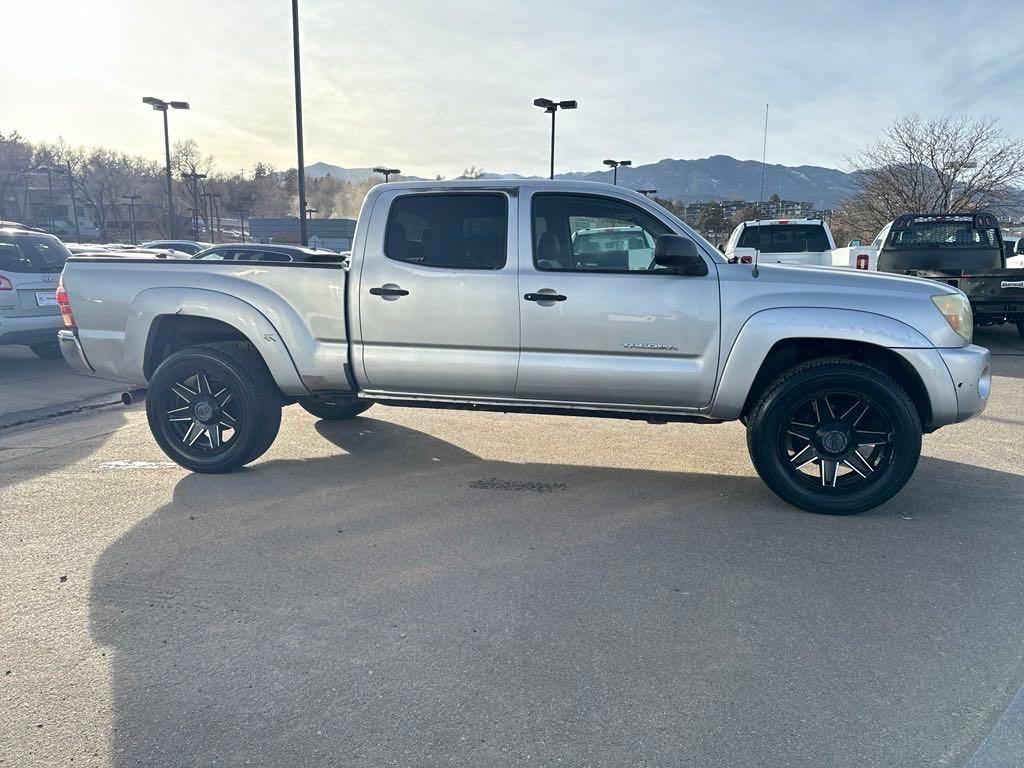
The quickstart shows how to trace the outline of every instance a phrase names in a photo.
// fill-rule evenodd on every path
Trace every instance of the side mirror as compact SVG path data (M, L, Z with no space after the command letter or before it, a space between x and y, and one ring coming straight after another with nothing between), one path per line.
M688 237L672 234L666 234L658 237L655 243L654 254L654 261L656 265L673 269L679 274L690 276L702 276L708 274L708 268L698 251L695 243Z
M725 252L725 246L723 243L719 243L718 242L717 247L719 251L720 252L724 254Z
M849 241L848 247L852 248L861 246L861 240L857 239L856 239Z

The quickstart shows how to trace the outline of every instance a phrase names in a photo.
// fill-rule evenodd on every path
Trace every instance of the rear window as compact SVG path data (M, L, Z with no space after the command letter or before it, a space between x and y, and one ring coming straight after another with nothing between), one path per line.
M974 228L972 218L961 221L942 221L914 222L909 229L893 230L889 237L889 246L893 248L973 248L998 247L997 232L995 228Z
M507 215L507 200L502 194L422 194L397 197L391 207L385 239L385 254L388 258L427 267L443 268L497 270L506 264Z
M60 273L67 258L71 255L62 242L52 236L28 234L0 235L0 272L25 273Z
M792 224L762 225L746 226L736 246L742 248L756 248L762 253L796 253L829 251L830 247L827 235L823 226L819 224L796 225Z

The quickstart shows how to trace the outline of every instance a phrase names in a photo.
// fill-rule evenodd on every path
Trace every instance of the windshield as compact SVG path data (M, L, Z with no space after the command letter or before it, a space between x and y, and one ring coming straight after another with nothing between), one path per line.
M65 261L71 254L60 240L51 236L39 234L18 234L14 235L0 235L0 272L5 271L15 273L59 273L63 268Z
M750 225L744 229L737 244L738 248L756 248L762 253L790 253L819 252L831 250L827 235L822 224L808 224L766 225Z
M994 228L982 229L974 228L972 218L959 221L944 221L914 222L909 229L893 230L889 238L889 246L893 248L973 248L998 247L997 232Z

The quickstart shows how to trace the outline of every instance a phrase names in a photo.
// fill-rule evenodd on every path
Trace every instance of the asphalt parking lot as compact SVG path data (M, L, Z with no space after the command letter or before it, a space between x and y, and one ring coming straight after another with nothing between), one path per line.
M927 436L918 472L895 501L859 517L829 518L796 511L772 496L752 472L741 426L650 425L615 421L373 408L353 422L327 423L288 407L279 440L261 460L237 474L194 476L167 462L150 437L142 408L99 408L0 431L0 766L144 766L531 765L602 766L1012 766L1024 761L1024 342L1003 328L977 335L996 351L994 398L983 417Z

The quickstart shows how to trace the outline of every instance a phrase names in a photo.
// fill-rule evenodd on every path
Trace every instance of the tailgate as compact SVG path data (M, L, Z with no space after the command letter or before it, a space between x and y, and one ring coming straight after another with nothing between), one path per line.
M3 292L0 296L0 307L8 317L24 317L58 315L60 310L56 302L55 293L57 286L57 275L22 274L4 271L3 276L13 284L13 290Z

